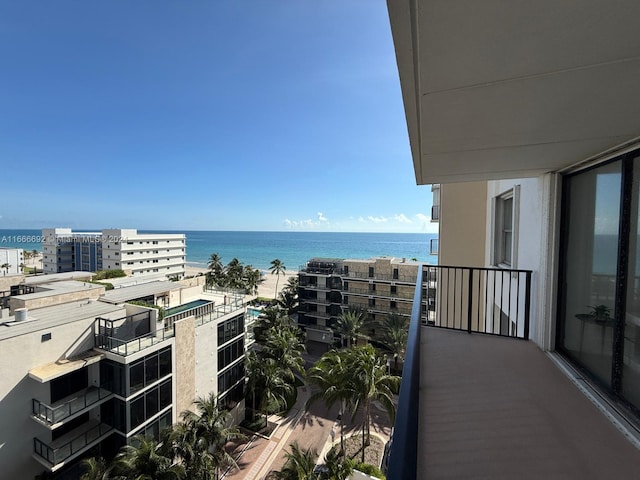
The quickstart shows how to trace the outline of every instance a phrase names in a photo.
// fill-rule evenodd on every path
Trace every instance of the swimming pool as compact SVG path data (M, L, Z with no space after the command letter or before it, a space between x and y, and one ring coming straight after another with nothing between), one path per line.
M165 316L169 316L177 314L206 304L213 303L212 301L199 299L200 300L195 300L179 306L170 308L165 311Z

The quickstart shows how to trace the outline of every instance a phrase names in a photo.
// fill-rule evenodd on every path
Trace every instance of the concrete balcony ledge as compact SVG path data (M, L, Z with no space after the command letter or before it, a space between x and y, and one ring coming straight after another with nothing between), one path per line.
M425 479L464 479L475 478L498 479L569 479L638 478L640 470L640 452L536 345L527 341L422 326L420 354L421 359L418 454L418 472L422 472Z

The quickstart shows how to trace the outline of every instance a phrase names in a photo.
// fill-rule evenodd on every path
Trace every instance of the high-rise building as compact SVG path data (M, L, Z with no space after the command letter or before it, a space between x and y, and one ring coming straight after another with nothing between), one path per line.
M53 229L43 229L43 269L45 273L56 273L72 271L121 270L132 276L149 275L180 278L184 277L186 260L186 238L184 234L169 234L139 233L134 229L104 229L100 232L75 232L68 228L55 228Z
M0 276L15 275L22 273L22 266L24 263L24 252L22 249L10 248L0 248Z

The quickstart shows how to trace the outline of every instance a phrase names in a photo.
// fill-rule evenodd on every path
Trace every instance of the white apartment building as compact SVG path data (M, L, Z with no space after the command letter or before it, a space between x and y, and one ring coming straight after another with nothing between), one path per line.
M131 276L151 275L163 278L169 277L182 278L185 272L186 256L186 238L184 234L164 234L138 233L136 229L104 229L100 232L75 232L68 228L55 228L42 230L43 258L43 269L45 273L58 273L72 271L122 270Z
M195 397L215 392L237 422L244 418L245 305L241 296L204 291L202 282L194 280L187 282L156 281L106 292L103 286L68 279L64 274L38 277L36 282L15 289L0 317L0 367L3 374L0 380L0 478L31 478L44 473L50 478L79 478L78 461L85 456L112 456L136 434L158 437L159 431L179 420L181 412L191 408ZM165 316L161 319L156 309L128 303L131 299L165 307ZM58 281L44 283L47 276Z
M8 267L0 268L0 276L15 275L22 273L21 265L24 263L24 252L22 249L10 248L0 248L0 267L3 265L8 265Z

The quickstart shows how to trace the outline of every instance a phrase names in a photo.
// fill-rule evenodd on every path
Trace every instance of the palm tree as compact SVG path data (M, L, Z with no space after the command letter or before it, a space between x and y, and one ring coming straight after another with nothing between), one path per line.
M268 334L273 331L278 330L291 324L290 320L283 312L280 308L274 307L271 307L264 309L254 324L254 337L256 342L262 345L264 345L268 337Z
M365 319L365 312L360 309L352 309L350 308L339 316L336 322L336 329L338 333L348 338L350 347L356 343L357 338L360 334L361 329L364 327Z
M106 480L110 478L110 469L109 469L106 461L101 457L95 458L91 457L83 459L80 463L83 466L85 471L80 478L80 480Z
M285 328L271 330L265 342L262 352L263 357L274 359L283 371L284 378L293 383L295 379L294 373L304 374L304 361L302 354L306 349L300 330L296 327L283 327Z
M323 355L307 372L307 378L310 383L318 387L318 390L314 390L305 404L305 409L309 409L310 406L318 400L322 400L329 410L337 403L341 404L340 428L341 451L344 452L344 417L347 410L353 397L353 389L351 385L350 372L346 361L348 352L344 351L331 350Z
M257 391L264 375L262 369L263 365L262 361L258 356L255 350L250 350L245 357L245 375L246 379L245 390L245 397L250 396L252 400L252 410L251 417L253 421L256 416L256 403L258 395Z
M219 406L217 396L212 393L205 397L198 397L195 401L197 413L190 411L182 412L183 422L191 432L191 438L195 443L193 449L197 454L197 463L203 479L211 478L208 472L214 471L217 479L220 467L232 466L237 468L237 464L231 455L224 448L228 442L245 438L236 427L229 427L231 414Z
M5 264L0 265L0 269L1 268L5 270L4 274L6 277L6 275L11 267L12 266L8 263L3 263Z
M260 282L260 272L258 269L254 269L251 265L244 266L243 275L243 282L246 292L250 294L257 294L258 286Z
M285 451L286 462L281 470L272 472L267 477L268 480L311 480L319 478L314 472L316 458L319 456L315 449L301 449L296 441L290 445L291 452Z
M287 403L287 397L293 393L293 386L287 380L287 372L273 359L267 358L262 360L262 366L261 370L262 376L259 381L260 397L259 409L264 415L266 424L269 410L274 407L279 410L284 409Z
M209 277L214 284L219 284L224 272L223 271L223 265L220 256L216 253L212 253L208 263L208 267L211 271Z
M242 288L243 268L242 263L238 259L234 257L227 265L225 269L226 278L226 282L229 287L234 288Z
M139 480L176 480L185 478L185 470L183 466L174 462L172 458L164 455L164 444L157 442L142 435L139 435L134 438L133 444L123 446L113 462L113 470L128 479Z
M290 315L295 312L296 308L298 305L298 296L296 291L287 290L283 288L279 295L277 302L279 306L286 310L287 314Z
M356 462L346 456L340 456L333 447L325 456L324 462L326 470L320 473L319 478L323 480L347 480L353 472Z
M20 263L19 267L21 272L24 272L24 268L27 266L23 263Z
M278 289L279 275L286 273L286 268L284 264L279 259L275 259L271 261L270 273L277 276L274 299L278 297Z
M291 276L287 281L286 285L283 287L282 291L288 291L293 292L297 294L298 293L299 281L297 276Z
M394 355L394 367L397 372L398 368L398 357L403 356L407 345L409 322L408 318L392 313L385 320L382 325L382 337L381 342L388 351Z
M375 400L381 404L387 413L392 424L395 419L395 406L393 402L393 395L398 393L401 377L389 375L387 371L386 361L370 344L347 349L346 360L353 390L352 405L353 419L359 409L363 409L363 429L362 462L364 462L365 446L370 444L370 429L371 403Z

